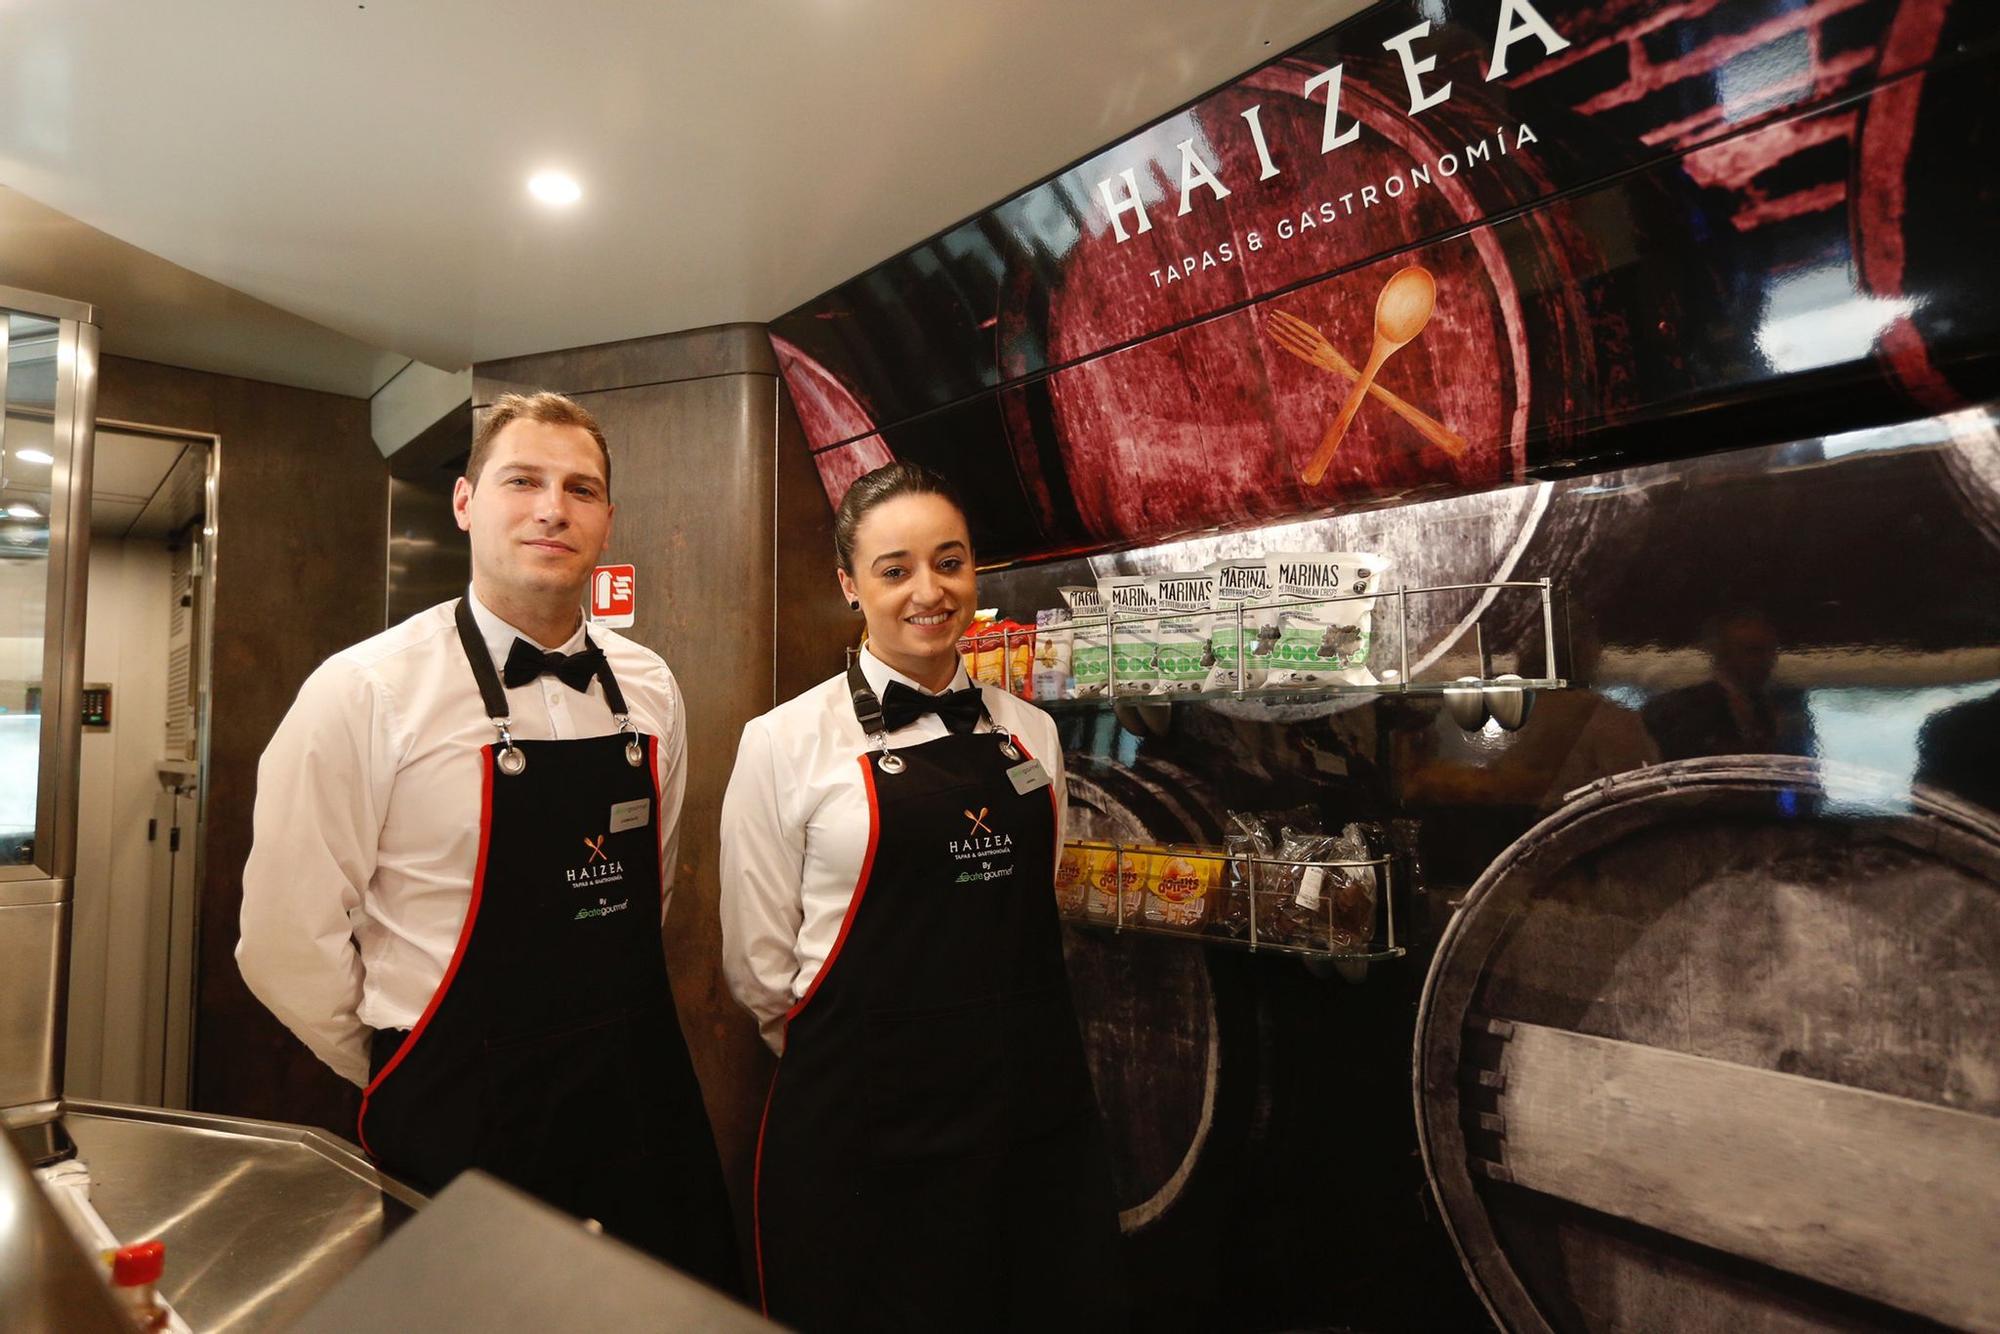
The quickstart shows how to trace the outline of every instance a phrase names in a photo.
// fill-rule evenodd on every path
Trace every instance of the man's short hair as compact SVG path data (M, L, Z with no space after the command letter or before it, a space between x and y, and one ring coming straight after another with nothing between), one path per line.
M582 406L564 395L546 391L530 394L506 393L495 400L477 430L465 468L465 478L475 488L491 449L492 441L505 426L516 420L529 420L551 425L580 427L588 432L599 448L603 463L605 488L608 496L610 485L610 462L608 446L602 429L593 415Z

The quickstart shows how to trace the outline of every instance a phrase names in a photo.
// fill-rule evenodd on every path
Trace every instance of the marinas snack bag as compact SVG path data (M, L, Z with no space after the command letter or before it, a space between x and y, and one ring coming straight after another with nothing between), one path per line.
M1096 586L1064 586L1059 590L1065 599L1071 616L1070 653L1071 686L1075 698L1101 697L1106 693L1110 661L1102 599Z
M1214 596L1215 576L1207 571L1195 574L1164 575L1155 580L1157 607L1163 618L1157 623L1156 656L1158 675L1154 693L1169 694L1199 691L1205 686L1210 658L1210 607Z
M1097 584L1104 606L1115 622L1109 632L1113 675L1112 694L1151 694L1158 680L1157 647L1159 630L1158 619L1157 578L1131 575L1100 579Z
M1034 659L1032 675L1032 698L1044 701L1065 699L1073 696L1075 688L1072 673L1073 630L1071 612L1064 607L1037 611Z
M1271 565L1266 557L1221 560L1207 569L1214 579L1209 656L1211 660L1204 687L1213 692L1238 688L1237 663L1239 650L1244 654L1242 688L1255 689L1264 686L1271 652L1278 642L1277 614L1271 598ZM1242 610L1240 646L1237 611Z
M1278 636L1265 685L1271 688L1312 689L1330 686L1376 684L1376 678L1366 665L1372 641L1373 596L1350 596L1373 594L1388 565L1382 557L1366 553L1286 553L1269 557L1272 596L1275 600Z

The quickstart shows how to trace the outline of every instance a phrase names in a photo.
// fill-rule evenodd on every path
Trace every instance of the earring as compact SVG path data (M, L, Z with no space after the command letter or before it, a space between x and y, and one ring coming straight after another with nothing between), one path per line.
M848 604L851 611L857 611L861 608L858 599L851 599Z

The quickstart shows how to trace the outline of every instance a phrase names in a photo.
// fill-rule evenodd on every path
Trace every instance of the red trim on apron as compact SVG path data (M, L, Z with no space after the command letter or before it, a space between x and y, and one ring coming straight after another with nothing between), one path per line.
M653 791L653 821L663 840L666 824L662 812L661 792L658 763L659 737L649 736L647 748L648 773ZM664 855L666 850L663 844L660 850L660 882L662 917L661 925L663 926L672 869L668 864Z
M480 826L481 836L467 913L446 971L421 1016L390 1059L365 1088L356 1123L357 1135L363 1148L373 1156L367 1142L365 1124L370 1097L410 1052L441 1004L457 973L471 939L482 900L491 836L493 745L481 747L482 783Z
M871 756L865 753L859 757L869 809L869 840L853 893L831 950L805 993L783 1017L786 1027L804 1010L831 971L850 932L870 879L880 836L879 808ZM761 1228L761 1181L765 1133L778 1076L774 1070L761 1117L753 1167L753 1243L755 1252L760 1310L768 1316L768 1299L766 1295Z
M866 891L875 859L880 835L879 808L873 768L870 754L857 757L864 773L864 786L868 801L870 828L869 841L853 895L844 916L834 944L807 991L785 1015L785 1022L788 1026L806 1007L831 971L849 934Z
M768 1318L769 1308L765 1282L761 1226L761 1190L763 1151L770 1110L777 1082L777 1072L774 1070L760 1118L756 1148L753 1163L753 1240L760 1312Z

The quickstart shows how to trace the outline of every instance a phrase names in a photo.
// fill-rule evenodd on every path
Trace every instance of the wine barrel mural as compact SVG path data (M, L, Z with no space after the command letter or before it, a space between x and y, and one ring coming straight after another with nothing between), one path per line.
M1197 944L1071 931L1067 945L1071 975L1096 1085L1109 1124L1121 1128L1110 1140L1122 1222L1127 1231L1143 1230L1175 1211L1206 1150L1217 1114L1224 1074L1222 1020L1205 953ZM1129 769L1084 762L1071 771L1066 837L1140 845L1174 842L1215 845L1221 832L1199 794L1200 782L1171 764L1156 761ZM1247 1053L1231 1051L1228 1074L1237 1079ZM1240 1139L1241 1127L1224 1127L1224 1140Z
M2000 1327L2000 1084L2000 822L1942 794L1793 757L1733 756L1676 763L1608 780L1526 834L1476 883L1440 945L1424 990L1415 1058L1416 1111L1428 1169L1468 1273L1501 1326L1510 1330Z
M1399 0L1381 5L776 320L772 337L830 502L862 471L900 457L939 467L962 486L982 564L981 603L1025 621L1069 584L1299 549L1384 555L1396 586L1548 577L1559 605L1557 672L1578 688L1541 695L1526 729L1463 731L1424 696L1189 700L1144 711L1054 703L1071 774L1071 833L1214 844L1229 813L1311 809L1323 824L1406 822L1425 866L1395 891L1411 957L1347 974L1226 946L1071 929L1067 955L1111 1142L1138 1322L1147 1329L1837 1329L1993 1327L1990 1218L1967 1215L1991 1149L2000 702L2000 246L2000 156L1990 89L2000 69L2000 7L1967 0ZM1473 672L1475 627L1497 671L1543 669L1538 599L1470 592L1409 601L1408 665L1418 681ZM1655 1134L1707 1132L1665 1164ZM1378 672L1398 661L1377 604Z

